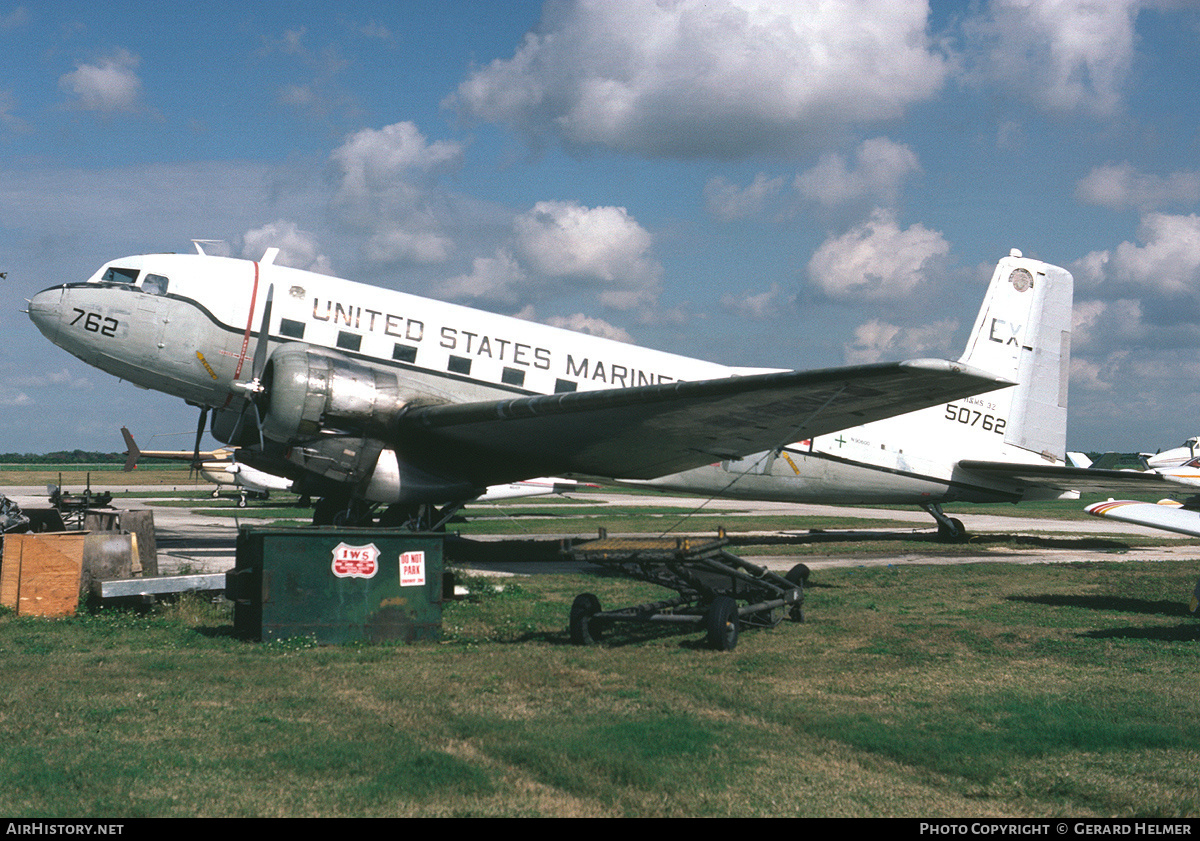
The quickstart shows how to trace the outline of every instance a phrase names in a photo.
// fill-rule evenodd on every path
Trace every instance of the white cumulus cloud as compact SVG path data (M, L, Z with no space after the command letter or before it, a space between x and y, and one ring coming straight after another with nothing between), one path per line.
M632 342L632 336L626 331L602 319L579 313L566 316L556 316L548 318L545 322L551 326L624 342Z
M547 278L557 279L594 294L602 305L623 310L650 305L657 298L662 269L651 253L652 237L624 208L607 206L589 208L574 202L542 201L514 220L517 250L532 272Z
M330 155L339 175L341 192L351 197L364 197L372 192L391 189L459 165L463 154L462 144L454 141L436 141L431 144L412 122L405 121L377 129L364 129L352 135Z
M907 146L878 136L862 142L856 150L853 165L849 164L844 156L836 153L823 156L817 165L797 176L793 185L802 195L829 208L869 198L877 207L895 204L901 186L908 177L921 171L917 155Z
M991 0L984 13L968 21L965 28L970 42L978 53L976 72L980 81L1000 84L1021 94L1044 109L1055 112L1082 112L1105 116L1118 108L1135 52L1135 19L1145 0Z
M751 184L743 188L730 182L722 176L715 176L706 183L704 194L708 211L717 218L726 221L748 217L761 213L767 200L778 193L782 188L784 181L782 177L770 178L763 173L759 173Z
M919 224L901 228L890 210L875 210L869 219L840 236L826 240L810 259L807 270L810 281L829 298L846 301L876 301L909 297L927 281L927 270L932 260L946 257L950 246L942 235Z
M246 232L243 237L242 255L245 259L260 260L268 248L277 247L280 251L276 259L276 264L327 274L333 274L329 258L322 254L318 244L313 236L299 229L295 222L278 220Z
M75 70L60 77L59 83L62 89L73 95L79 108L106 116L138 110L141 91L141 81L135 70L141 60L123 48L110 57L104 58L93 64L78 64Z
M893 360L916 357L936 353L941 356L947 355L950 349L950 341L958 327L957 321L949 319L917 327L903 327L875 318L855 328L853 342L844 345L844 357L847 364L867 364L885 360Z
M756 152L803 147L845 126L899 117L909 105L928 99L940 89L948 73L948 61L932 47L926 34L928 9L924 2L897 3L892 0L843 0L800 4L789 0L621 0L577 0L546 5L539 27L527 35L511 59L499 59L471 73L447 102L468 117L509 125L532 137L552 136L574 146L595 145L657 157L738 157Z
M1146 211L1179 204L1191 205L1200 200L1200 171L1179 171L1163 176L1139 172L1130 163L1102 165L1094 168L1077 184L1076 196L1083 203L1101 206L1116 210L1135 209Z

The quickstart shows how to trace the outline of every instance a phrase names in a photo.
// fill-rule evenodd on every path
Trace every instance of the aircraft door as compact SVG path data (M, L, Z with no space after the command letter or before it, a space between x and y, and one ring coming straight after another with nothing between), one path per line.
M196 354L200 350L199 313L185 302L168 297L169 279L158 275L148 274L142 280L142 295L138 296L138 320L152 337L151 350L153 367L163 376L186 386L204 382L208 378Z

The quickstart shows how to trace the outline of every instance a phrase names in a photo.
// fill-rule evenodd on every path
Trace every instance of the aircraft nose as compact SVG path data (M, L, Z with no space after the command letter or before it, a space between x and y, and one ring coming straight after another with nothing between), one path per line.
M62 311L63 287L54 287L42 291L34 295L29 301L28 312L30 318L42 333L53 342L56 338Z

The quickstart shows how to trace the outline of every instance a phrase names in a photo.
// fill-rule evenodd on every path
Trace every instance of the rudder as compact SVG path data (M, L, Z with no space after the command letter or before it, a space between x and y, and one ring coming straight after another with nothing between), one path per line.
M1016 249L999 261L961 361L1018 383L1004 395L1010 400L1004 441L1058 462L1065 454L1073 290L1073 277L1065 269L1021 256Z

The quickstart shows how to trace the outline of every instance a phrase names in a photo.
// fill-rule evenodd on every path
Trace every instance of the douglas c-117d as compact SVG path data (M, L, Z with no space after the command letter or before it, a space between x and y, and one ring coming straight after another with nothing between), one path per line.
M646 480L764 451L915 409L948 403L1002 387L1009 381L958 362L922 360L809 371L734 368L277 265L273 248L259 262L210 256L154 254L119 258L102 266L90 279L47 288L32 298L27 312L44 335L85 362L138 385L174 395L200 408L201 432L209 415L214 438L238 449L238 462L293 480L295 491L318 497L315 522L361 523L378 514L381 524L430 525L435 506L460 506L492 486L544 475Z

